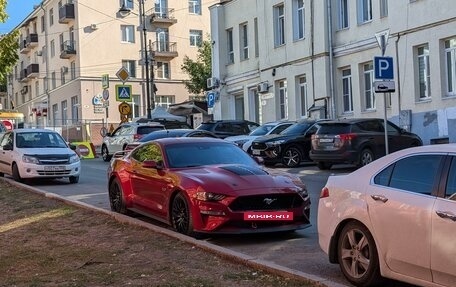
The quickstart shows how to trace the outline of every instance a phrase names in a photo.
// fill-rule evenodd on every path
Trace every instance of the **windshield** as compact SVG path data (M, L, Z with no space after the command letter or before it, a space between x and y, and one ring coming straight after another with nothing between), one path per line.
M183 143L170 145L166 147L166 154L171 168L176 168L200 166L207 165L230 164L237 164L253 166L257 166L257 164L250 156L237 146L229 143L222 143L212 142L210 143L187 144Z
M262 126L261 126L252 131L249 135L252 136L260 136L265 135L274 128L274 125L264 125Z
M50 132L26 132L16 134L16 147L21 148L66 148L68 147L64 140L58 133Z
M307 123L297 123L292 125L283 131L282 130L281 135L293 135L304 134L309 128L313 123L308 122L310 123L305 122Z

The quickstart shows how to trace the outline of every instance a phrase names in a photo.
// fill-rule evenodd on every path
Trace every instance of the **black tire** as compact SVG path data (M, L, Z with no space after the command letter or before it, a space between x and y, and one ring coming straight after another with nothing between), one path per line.
M317 167L321 170L328 170L332 167L332 163L322 162L317 162Z
M174 198L172 202L171 213L171 220L172 226L177 232L191 236L195 237L195 233L193 231L193 220L191 216L189 205L185 197L182 193L178 193Z
M110 155L109 154L108 147L107 149L106 145L103 145L101 151L103 161L108 162L110 161L112 156Z
M78 183L79 181L79 176L70 176L69 178L69 182L72 184Z
M357 166L360 167L364 166L370 163L375 160L374 154L373 153L370 149L366 148L362 150L360 154L359 159Z
M23 182L23 179L21 178L20 173L19 171L16 163L13 163L12 168L12 176L15 181L19 182Z
M299 166L302 160L302 155L300 150L296 147L288 147L284 152L282 156L282 163L286 166L291 168Z
M378 255L375 242L370 232L365 226L358 222L352 221L347 224L342 230L338 239L338 249L337 253L339 265L342 272L348 281L357 286L363 287L368 286L374 286L381 283L381 279Z
M123 214L127 214L129 213L127 209L125 204L123 191L121 186L118 180L114 179L109 186L109 198L111 210L115 212Z

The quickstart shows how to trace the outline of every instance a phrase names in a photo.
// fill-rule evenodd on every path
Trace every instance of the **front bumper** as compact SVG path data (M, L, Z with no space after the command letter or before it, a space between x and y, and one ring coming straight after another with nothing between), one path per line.
M71 164L57 165L40 165L29 163L22 163L18 164L19 171L21 178L57 178L75 176L79 176L81 169L80 161Z

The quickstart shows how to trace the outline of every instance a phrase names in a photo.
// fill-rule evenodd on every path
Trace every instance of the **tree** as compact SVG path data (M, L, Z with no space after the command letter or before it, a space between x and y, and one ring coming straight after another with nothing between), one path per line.
M6 84L7 75L10 73L12 68L18 60L18 56L17 51L19 47L18 37L20 31L16 30L4 35L0 35L0 85ZM7 0L0 0L0 22L4 23L7 20L8 16L6 13Z
M198 55L196 60L192 60L186 55L183 60L182 70L189 76L189 80L184 81L186 88L190 93L197 95L202 95L207 89L207 79L210 78L212 73L211 68L212 68L211 61L212 54L211 53L211 45L210 41L203 41L201 46L198 50Z

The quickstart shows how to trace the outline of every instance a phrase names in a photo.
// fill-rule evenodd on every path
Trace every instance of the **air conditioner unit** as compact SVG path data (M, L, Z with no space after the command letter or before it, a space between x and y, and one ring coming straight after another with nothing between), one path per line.
M64 66L62 67L61 68L61 72L62 74L66 74L68 71L68 67Z
M210 88L217 88L219 85L219 80L215 77L211 77L213 78L208 78L207 81L207 87Z
M257 89L258 93L267 93L269 89L269 85L268 82L262 82L257 85Z

